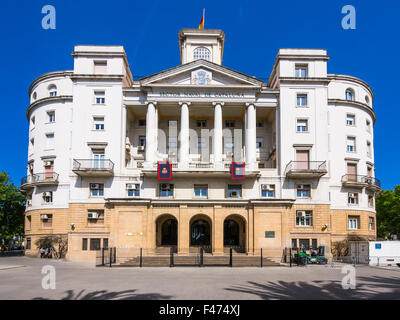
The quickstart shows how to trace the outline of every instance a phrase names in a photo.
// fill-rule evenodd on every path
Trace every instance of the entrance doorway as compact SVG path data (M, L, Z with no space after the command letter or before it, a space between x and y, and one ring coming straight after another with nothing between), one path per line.
M207 220L203 219L195 219L191 224L190 229L191 233L190 244L192 246L210 246L211 244L211 229L210 224Z
M173 216L168 214L166 214L159 217L156 221L156 243L157 247L176 247L178 242L178 223L177 219Z
M241 217L236 215L233 215L226 218L224 222L224 247L229 248L233 248L237 252L245 252L246 246L246 224L245 220Z

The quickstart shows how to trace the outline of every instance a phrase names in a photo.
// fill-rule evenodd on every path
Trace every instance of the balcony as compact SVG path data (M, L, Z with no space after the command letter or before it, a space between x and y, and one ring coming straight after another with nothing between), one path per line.
M72 171L80 176L97 177L113 176L114 164L111 160L107 159L73 159L73 166Z
M286 178L294 178L292 179L301 178L319 178L323 176L327 173L326 161L292 161L286 166L285 173Z
M365 187L368 189L374 190L376 191L381 189L381 184L380 180L370 176L356 175L351 174L347 174L343 176L342 177L342 185L345 187L356 187L361 188Z
M21 190L26 190L34 188L36 186L47 186L56 185L58 184L58 180L59 174L58 174L54 172L47 172L45 173L39 173L31 175L25 176L25 177L21 179Z

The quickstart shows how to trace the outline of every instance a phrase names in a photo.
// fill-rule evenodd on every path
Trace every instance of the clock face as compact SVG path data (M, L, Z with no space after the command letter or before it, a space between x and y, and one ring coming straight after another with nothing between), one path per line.
M211 83L211 72L201 69L197 70L192 73L192 83L196 85L207 85Z

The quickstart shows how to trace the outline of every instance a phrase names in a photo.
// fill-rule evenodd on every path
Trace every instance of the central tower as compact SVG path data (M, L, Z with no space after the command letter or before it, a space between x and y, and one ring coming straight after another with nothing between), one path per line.
M181 64L185 64L198 59L202 59L210 61L217 64L222 65L224 47L225 35L222 30L205 29L201 30L197 29L183 29L178 33L179 41Z

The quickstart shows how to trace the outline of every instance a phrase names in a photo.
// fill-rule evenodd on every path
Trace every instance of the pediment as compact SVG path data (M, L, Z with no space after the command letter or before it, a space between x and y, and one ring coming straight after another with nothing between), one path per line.
M263 83L263 81L258 79L205 60L197 60L192 62L172 68L144 78L140 79L141 86L211 86L249 86L260 87Z

